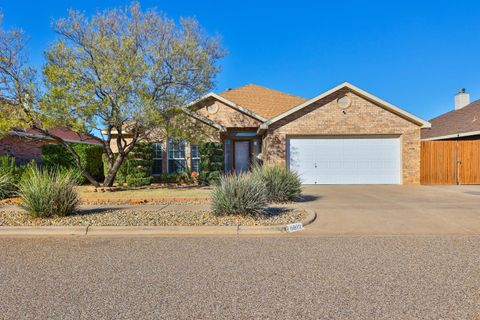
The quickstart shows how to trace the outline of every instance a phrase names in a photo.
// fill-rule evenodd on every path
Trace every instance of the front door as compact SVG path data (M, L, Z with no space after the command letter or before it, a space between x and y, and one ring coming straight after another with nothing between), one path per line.
M236 173L244 172L249 170L250 166L250 141L243 141L239 140L241 141L234 141L234 169Z

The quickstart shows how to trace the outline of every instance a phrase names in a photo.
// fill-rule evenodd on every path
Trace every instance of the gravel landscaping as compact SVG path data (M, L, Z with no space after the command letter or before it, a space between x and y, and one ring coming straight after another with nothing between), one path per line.
M308 214L303 210L293 210L269 209L269 214L257 216L217 216L207 211L184 211L142 210L140 207L139 210L108 210L89 213L82 212L66 217L38 218L32 218L23 211L0 211L0 226L86 226L90 225L95 226L235 226L239 225L252 226L285 224L302 221Z

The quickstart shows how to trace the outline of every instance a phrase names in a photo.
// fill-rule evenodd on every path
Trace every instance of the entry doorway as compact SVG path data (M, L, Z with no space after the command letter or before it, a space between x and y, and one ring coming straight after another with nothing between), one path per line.
M234 140L233 149L234 161L233 161L235 173L245 172L249 170L251 161L251 151L250 140Z

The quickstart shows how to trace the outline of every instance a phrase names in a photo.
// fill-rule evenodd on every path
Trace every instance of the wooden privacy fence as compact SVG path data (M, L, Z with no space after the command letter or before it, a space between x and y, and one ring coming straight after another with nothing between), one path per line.
M421 144L421 184L480 184L480 141L423 141Z

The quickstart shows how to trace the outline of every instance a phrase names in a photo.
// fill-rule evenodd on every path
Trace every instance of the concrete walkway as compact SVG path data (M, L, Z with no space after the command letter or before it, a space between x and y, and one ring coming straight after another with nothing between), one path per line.
M427 235L458 234L480 234L480 186L383 186L351 185L345 186L318 185L304 187L305 200L299 206L315 210L318 218L300 235Z

